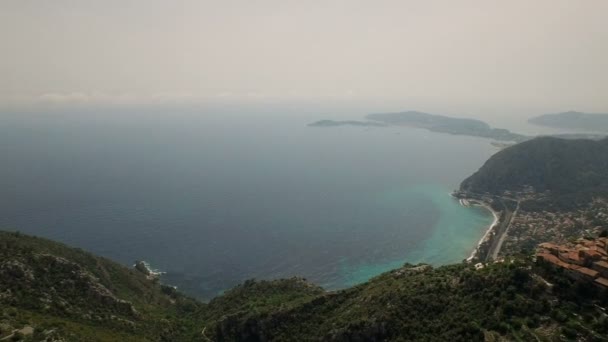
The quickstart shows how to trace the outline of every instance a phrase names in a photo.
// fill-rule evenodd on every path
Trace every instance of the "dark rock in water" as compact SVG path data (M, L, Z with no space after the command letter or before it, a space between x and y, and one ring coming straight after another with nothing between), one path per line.
M152 273L144 261L136 261L134 267L135 269L148 276L150 276Z

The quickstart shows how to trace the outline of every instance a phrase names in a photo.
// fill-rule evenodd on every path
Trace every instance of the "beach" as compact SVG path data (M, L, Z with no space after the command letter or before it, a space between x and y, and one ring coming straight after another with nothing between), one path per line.
M488 205L484 203L481 203L476 201L472 201L473 205L482 207L490 211L494 217L493 221L486 231L473 250L470 255L466 260L469 262L474 259L478 252L479 247L483 242L487 240L488 236L494 229L497 225L499 221L499 216L497 212ZM471 203L471 200L467 200L468 203Z

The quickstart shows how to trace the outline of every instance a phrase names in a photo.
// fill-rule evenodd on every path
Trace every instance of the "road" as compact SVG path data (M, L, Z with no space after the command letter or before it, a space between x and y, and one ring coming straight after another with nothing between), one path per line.
M496 260L506 237L509 228L513 220L516 216L520 206L520 201L517 201L516 209L512 212L508 210L507 206L503 204L505 211L505 220L501 224L497 233L497 238L494 239L492 244L488 252L486 257L486 261Z

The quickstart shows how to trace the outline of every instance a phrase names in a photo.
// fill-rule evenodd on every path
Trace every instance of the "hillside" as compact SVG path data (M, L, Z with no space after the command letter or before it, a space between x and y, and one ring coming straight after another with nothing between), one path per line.
M593 114L571 111L567 112L552 114L547 114L532 118L528 120L531 123L544 126L568 129L576 129L597 132L608 132L608 114Z
M272 281L249 281L206 304L182 295L172 287L162 285L135 269L128 268L104 258L45 239L14 233L0 232L0 340L11 335L14 330L22 330L27 333L26 340L73 341L186 341L208 340L201 333L204 329L211 336L215 335L212 329L216 322L243 312L260 313L288 307L322 294L323 290L298 278ZM21 333L17 333L13 338L18 339Z
M44 338L73 341L120 340L128 341L171 340L180 336L188 325L186 318L202 304L178 294L170 287L161 286L138 271L124 267L106 259L44 239L14 233L0 232L0 308L1 320L0 337L8 334L14 329L21 329L25 324L34 327L33 340Z
M237 319L225 320L218 328L218 338L222 340L238 340L259 341L270 340L289 341L318 340L341 341L469 341L534 340L545 341L568 340L578 336L583 340L602 340L607 332L602 311L593 307L591 298L597 297L597 289L590 287L579 288L568 280L559 276L555 278L560 284L553 286L553 294L549 293L547 285L535 272L544 272L532 268L527 262L516 262L503 264L492 264L478 270L467 264L439 267L405 265L401 268L388 272L354 288L325 295L293 308L262 315L248 314ZM589 320L583 323L575 314L585 311ZM578 291L587 291L583 298ZM604 299L595 302L604 303Z
M478 270L467 264L439 267L406 265L352 288L336 292L326 292L300 278L269 281L248 281L206 304L184 297L171 287L161 286L140 272L52 241L20 234L0 232L0 337L14 340L89 341L277 341L330 340L338 341L391 340L463 341L536 340L544 341L566 340L578 337L582 340L602 340L608 331L605 316L596 304L604 305L608 303L605 295L592 288L575 283L557 273L553 274L523 260L490 265ZM536 274L542 274L554 283L552 291L548 291L548 284ZM22 331L11 335L17 328Z
M512 146L501 151L492 156L477 172L462 182L461 190L476 193L488 193L501 196L505 191L519 192L527 186L532 186L537 193L546 193L544 201L546 208L563 209L570 209L589 202L593 196L608 196L608 138L600 141L584 140L569 140L547 137L541 137Z

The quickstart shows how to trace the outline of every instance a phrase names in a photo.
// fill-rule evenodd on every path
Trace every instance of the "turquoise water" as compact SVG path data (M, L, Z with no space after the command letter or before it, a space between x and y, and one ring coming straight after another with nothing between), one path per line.
M407 262L441 264L459 262L468 256L493 218L483 209L462 207L448 194L496 151L487 140L404 128L308 128L305 124L329 116L316 114L196 112L148 113L137 111L114 113L82 113L55 115L3 116L0 125L0 187L5 195L0 197L0 227L56 239L129 265L139 258L148 261L155 268L168 272L162 279L197 297L209 298L249 278L266 279L301 275L329 289L345 288Z
M439 211L438 218L433 226L432 233L421 241L401 258L383 263L374 263L354 266L345 266L341 271L347 280L345 284L354 285L363 282L383 272L399 267L406 261L413 264L422 263L428 263L436 266L460 262L464 259L468 258L480 239L492 223L493 217L488 210L480 207L463 207L458 200L450 196L445 188L435 185L424 184L408 188L390 190L382 195L380 200L389 203L407 203L413 199L428 200Z

